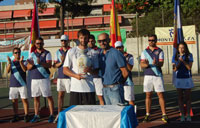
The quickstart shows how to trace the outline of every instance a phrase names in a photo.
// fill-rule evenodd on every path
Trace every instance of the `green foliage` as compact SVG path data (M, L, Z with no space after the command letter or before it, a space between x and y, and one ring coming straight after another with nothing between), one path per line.
M155 27L166 26L164 27L173 26L173 20L174 0L134 0L135 1L128 0L124 0L122 1L118 0L118 2L122 3L124 12L129 13L136 13L136 12L141 16L142 17L138 18L139 22L139 34L140 36L144 36L151 33L155 33L154 32ZM181 9L181 13L182 25L195 25L197 30L195 31L200 32L200 0L180 0ZM133 32L128 36L136 36L135 28L136 25L135 18L132 23L133 27ZM164 23L163 25L162 18L162 9L164 13ZM146 2L148 1L148 5ZM143 16L140 15L145 15Z

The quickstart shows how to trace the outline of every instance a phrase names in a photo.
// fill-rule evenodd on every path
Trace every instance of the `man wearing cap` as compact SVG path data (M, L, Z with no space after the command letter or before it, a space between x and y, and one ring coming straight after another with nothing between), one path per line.
M60 114L59 113L62 109L63 105L65 90L68 93L70 93L70 80L69 76L64 75L63 72L63 65L65 58L65 57L67 53L70 48L68 45L69 43L68 36L64 35L62 35L60 39L61 41L61 48L57 50L55 57L53 66L54 68L58 68L57 86L58 96L58 114ZM57 115L54 121L54 123L56 123L58 118L58 117L59 116Z
M124 95L123 95L125 100L129 102L129 104L134 106L135 105L134 102L135 99L134 94L134 84L132 80L132 73L131 73L134 63L133 55L130 54L124 51L124 47L121 41L117 41L115 44L115 48L121 52L122 52L124 56L126 59L127 68L129 73L128 77L125 83L124 84L123 88L124 90Z
M93 75L93 80L95 88L95 91L97 96L99 100L100 105L104 105L103 94L103 87L102 78L99 76L98 71L94 74L96 75ZM96 43L94 35L91 35L89 36L88 47L94 50L92 50L94 55L95 56L99 56L99 55L101 51L102 50L95 45Z
M44 49L44 42L43 38L39 37L40 38L37 38L35 43L36 49L35 51L31 53L30 58L26 61L28 61L27 69L31 71L31 80L32 78L31 85L31 93L33 98L34 96L34 107L35 115L31 121L31 123L35 123L40 121L39 111L40 103L40 96L46 97L48 102L50 113L50 115L48 121L50 123L52 123L54 119L53 113L54 107L54 103L51 90L50 79L49 80L50 73L49 68L51 68L52 64L52 60L50 52Z
M161 107L162 115L162 121L167 122L168 122L168 118L166 114L165 105L164 94L163 96L164 89L164 85L161 67L163 66L164 62L164 51L156 46L157 40L157 36L153 34L154 35L149 35L148 38L149 46L142 52L141 57L141 64L140 62L141 68L145 69L144 70L144 91L146 94L146 98L145 102L146 106L146 115L143 121L143 122L147 122L150 121L150 117L151 99L152 93L154 87L155 93L156 91L159 98L159 102Z
M110 41L109 35L107 33L103 33L98 36L98 42L101 48L102 48L102 52L100 55L100 61L99 63L101 71L100 69L100 71L103 81L104 88L103 89L103 95L105 102L106 105L112 105L121 104L122 102L122 100L120 94L120 87L122 83L123 85L128 76L128 71L127 71L125 58L122 53L109 45Z

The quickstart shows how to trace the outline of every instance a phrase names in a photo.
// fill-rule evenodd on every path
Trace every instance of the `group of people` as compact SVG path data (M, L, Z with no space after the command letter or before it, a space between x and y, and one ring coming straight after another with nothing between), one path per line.
M35 44L36 50L30 54L30 56L25 62L23 56L19 56L21 52L19 48L14 48L13 53L14 59L11 60L8 56L8 61L7 72L11 72L9 98L13 103L14 117L10 122L15 122L19 120L18 113L18 95L20 94L24 108L25 115L24 118L25 123L29 121L28 110L28 97L26 83L26 70L30 70L31 82L31 94L34 99L34 107L35 115L31 121L33 123L40 121L39 111L40 105L40 96L47 97L50 113L48 123L57 122L58 118L58 115L54 118L54 101L52 97L49 75L50 75L49 68L53 67L58 69L57 85L58 97L58 114L61 111L64 103L64 98L65 92L70 93L70 105L96 105L96 94L100 105L135 105L134 89L134 85L131 72L134 65L134 59L132 55L124 51L123 43L120 41L115 42L115 48L110 45L110 39L108 33L103 33L99 35L97 41L100 47L100 48L97 47L95 37L86 29L82 29L78 31L78 45L70 49L68 36L64 35L61 36L61 48L57 50L53 64L52 61L51 53L44 49L44 41L41 37L37 38ZM145 102L146 106L146 115L144 119L144 123L150 121L151 96L154 88L158 95L162 113L162 120L168 123L168 119L165 108L165 102L163 94L164 90L164 85L161 67L163 66L164 60L164 51L156 46L157 39L156 35L149 35L148 39L149 45L142 53L140 65L144 70L144 91L146 94L146 98ZM189 111L191 107L191 100L190 96L191 88L194 87L191 76L191 70L193 59L192 55L189 51L186 43L183 42L178 45L177 53L173 57L172 61L173 65L173 69L176 77L174 83L178 93L179 99L178 97L181 116L181 121L185 121L185 118L183 106L184 102L183 98L186 98L187 102L187 110ZM188 112L186 120L191 122L191 117Z

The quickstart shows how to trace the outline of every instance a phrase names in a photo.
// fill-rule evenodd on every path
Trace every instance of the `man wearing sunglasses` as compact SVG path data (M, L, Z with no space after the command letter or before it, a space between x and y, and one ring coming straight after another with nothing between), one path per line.
M123 85L128 76L128 72L126 68L126 63L125 58L122 53L109 45L110 41L109 35L105 33L103 33L98 36L98 42L101 48L102 48L102 52L100 55L100 73L102 77L103 81L104 88L103 89L103 95L105 102L106 105L112 105L121 104L122 102L122 100L120 94L120 87L122 83Z
M8 62L7 69L7 73L11 72L10 81L9 98L11 101L12 99L13 107L14 114L15 114L13 118L10 122L15 122L19 120L18 111L18 96L20 93L20 95L24 108L25 117L24 115L24 121L27 122L29 121L28 110L29 105L28 102L27 98L28 98L27 92L26 79L26 69L27 71L26 62L22 59L25 57L20 57L21 53L21 52L20 48L14 48L13 51L14 60L12 60L8 57L7 56Z
M57 86L58 96L58 113L59 115L59 113L62 109L64 101L64 98L65 92L70 93L70 80L69 76L64 75L63 72L63 65L65 58L66 55L69 49L70 49L69 44L68 36L64 35L62 35L60 39L61 41L61 48L56 51L56 55L54 61L53 67L56 68L58 68ZM58 118L58 115L57 115L54 121L54 123L56 123Z
M148 38L149 46L142 52L141 57L141 64L140 62L141 68L145 69L144 70L144 91L146 94L146 98L145 102L146 106L146 115L143 121L144 122L149 122L150 120L150 116L151 100L153 89L154 87L155 93L156 91L159 98L159 102L161 107L162 115L162 121L166 123L168 122L168 118L166 114L165 105L164 94L163 96L164 89L164 85L161 67L163 66L164 62L164 55L163 50L159 48L156 46L157 40L157 36L155 35L149 35Z
M54 119L53 112L54 106L54 102L52 96L50 82L50 78L49 80L50 73L49 68L51 68L52 62L51 53L43 48L44 44L44 42L43 38L39 37L40 38L37 38L35 43L36 49L34 52L32 52L28 61L27 69L31 71L31 80L32 78L31 85L31 93L33 98L34 96L34 105L35 115L31 121L32 123L39 122L40 120L39 113L40 101L40 97L41 95L46 98L47 98L49 106L50 114L48 121L50 123L52 123Z

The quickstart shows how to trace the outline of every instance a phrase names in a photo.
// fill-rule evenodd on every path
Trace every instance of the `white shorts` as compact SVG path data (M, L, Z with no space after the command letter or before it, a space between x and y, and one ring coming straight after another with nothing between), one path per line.
M144 77L144 92L152 92L154 87L155 92L164 92L165 91L164 88L164 84L163 77L160 77L147 75L145 76Z
M42 95L43 97L47 97L52 96L50 82L49 78L47 79L32 79L31 83L31 87L32 97L38 97Z
M194 87L194 84L192 78L183 78L185 79L176 78L175 83L175 87L178 88L185 89L189 89Z
M70 79L64 78L66 79L57 79L57 91L67 91L65 92L70 93L70 81L71 83Z
M14 99L18 99L19 94L20 94L20 98L23 99L27 99L28 97L27 91L27 87L26 86L23 86L19 87L10 87L9 94L9 98L10 100Z
M124 88L124 99L127 101L134 101L135 100L134 91L134 86L123 86Z
M93 78L94 85L95 87L95 91L97 96L102 96L103 94L103 87L102 78Z

